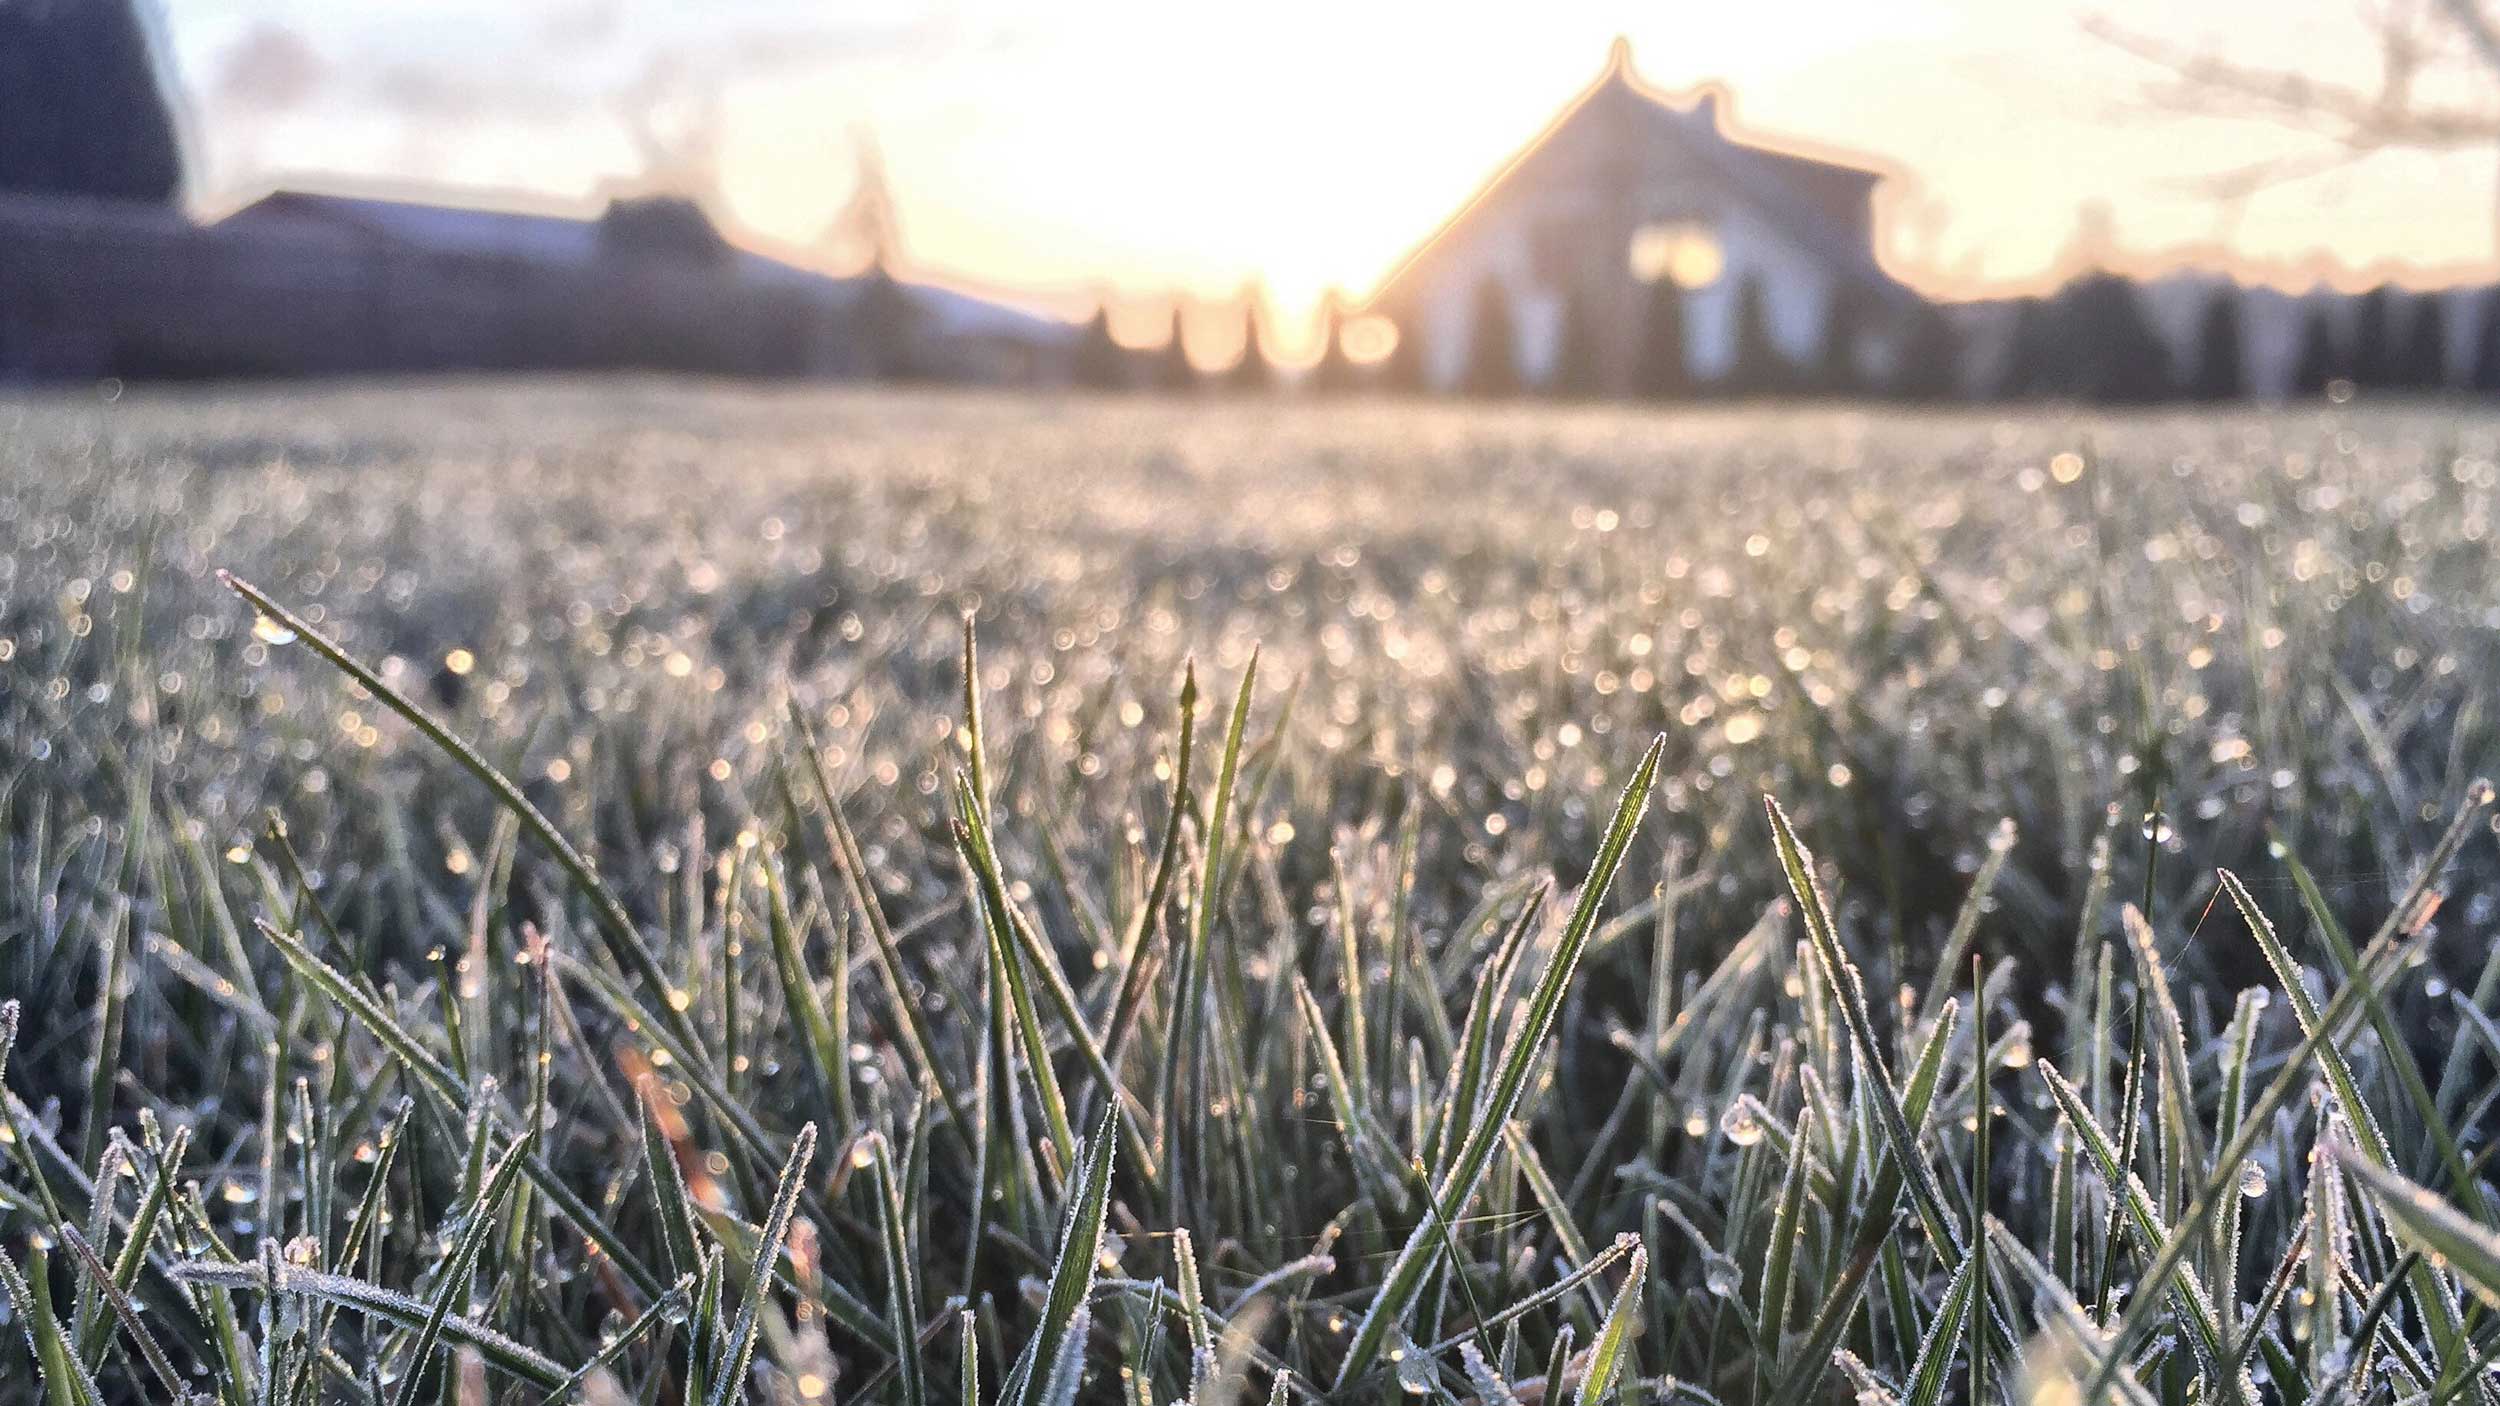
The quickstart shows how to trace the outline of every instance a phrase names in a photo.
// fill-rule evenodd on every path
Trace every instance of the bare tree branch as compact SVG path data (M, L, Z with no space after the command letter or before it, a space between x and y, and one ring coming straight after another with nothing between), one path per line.
M2371 16L2380 53L2379 82L2371 88L2296 70L2247 65L2209 51L2193 50L2093 17L2084 21L2087 33L2166 72L2166 77L2147 90L2156 106L2185 115L2273 121L2363 154L2392 149L2455 150L2500 142L2500 104L2463 105L2423 97L2417 81L2444 51L2439 37L2413 5ZM2465 33L2479 50L2486 39L2496 46L2487 60L2500 73L2500 38L2474 0L2440 0L2444 24Z

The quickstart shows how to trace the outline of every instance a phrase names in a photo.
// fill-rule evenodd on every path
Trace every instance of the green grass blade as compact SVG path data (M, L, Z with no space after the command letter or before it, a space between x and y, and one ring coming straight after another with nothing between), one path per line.
M1092 1291L1098 1265L1098 1254L1108 1208L1115 1139L1111 1114L1107 1111L1085 1150L1085 1157L1071 1183L1060 1242L1049 1279L1041 1320L1005 1385L1003 1399L1030 1406L1046 1401L1051 1375L1061 1366L1062 1348L1073 1335L1077 1319Z
M844 1136L854 1123L848 1057L808 968L803 947L803 937L792 917L785 884L776 864L763 864L767 902L767 932L773 948L774 968L784 997L784 1005L808 1072L824 1099L824 1114Z
M481 783L549 855L590 905L597 927L619 966L643 982L652 994L664 998L674 990L651 947L640 936L615 893L600 879L591 864L517 786L440 722L329 638L256 587L221 568L218 580L396 713ZM699 1045L691 1019L666 999L656 1017L689 1048Z
M321 1299L412 1331L422 1331L432 1315L429 1306L405 1295L351 1277L290 1268L279 1264L274 1282L276 1293ZM478 1348L491 1366L544 1391L559 1388L570 1374L552 1359L460 1315L445 1315L436 1326L441 1338ZM176 1267L177 1278L200 1285L268 1293L273 1281L262 1264L191 1261Z
M1614 1398L1619 1381L1632 1359L1632 1343L1648 1267L1646 1249L1633 1249L1625 1281L1617 1294L1592 1345L1590 1361L1585 1368L1575 1406L1598 1406Z
M1357 1330L1335 1384L1340 1391L1373 1365L1420 1289L1433 1260L1434 1226L1458 1216L1472 1198L1505 1126L1516 1111L1617 871L1646 807L1665 743L1663 736L1648 747L1621 796L1578 901L1531 996L1526 1013L1514 1029L1494 1081L1460 1151L1434 1192L1435 1205L1417 1226L1388 1269Z
M1876 1035L1857 969L1847 958L1808 854L1776 799L1765 796L1765 806L1772 825L1779 856L1820 961L1820 969L1845 1026L1860 1072L1860 1078L1928 1238L1948 1264L1958 1264L1963 1246L1898 1098Z
M2339 1167L2367 1192L2392 1226L2430 1262L2445 1265L2488 1306L2500 1310L2500 1235L2466 1216L2444 1197L2382 1166L2351 1144L2336 1144L2332 1153Z
M925 1406L926 1396L917 1338L920 1316L916 1266L907 1243L909 1223L890 1148L884 1134L872 1131L864 1136L864 1145L871 1159L893 1339L891 1348L896 1362L901 1398L906 1406Z
M435 1296L408 1357L393 1406L414 1406L426 1368L454 1305L468 1298L474 1266L495 1225L499 1209L518 1180L537 1133L529 1129L505 1150L476 1198L463 1212L465 1219L451 1253L444 1259ZM487 1136L482 1129L478 1141L482 1144Z
M2193 1107L2195 1087L2188 1066L2186 1029L2159 952L2156 934L2143 913L2130 903L2121 908L2121 920L2137 970L2139 998L2151 1012L2163 1139L2162 1189L2166 1204L2177 1205L2183 1193L2188 1169L2207 1167L2201 1146L2201 1125Z
M2301 980L2301 973L2271 923L2236 875L2218 870L2222 888L2238 910L2277 976L2305 1035L2314 1037L2325 1030L2324 1018ZM2316 1040L2314 1056L2360 1153L2380 1168L2394 1170L2394 1155L2349 1063L2332 1040ZM2414 1271L2412 1300L2441 1346L2443 1357L2450 1353L2463 1325L2428 1265ZM2360 991L2364 1010L2378 1004L2377 983L2360 981L2357 975L2346 987Z
M1966 1322L1970 1315L1974 1278L1983 1261L1977 1252L1965 1256L1960 1269L1953 1276L1937 1312L1919 1346L1901 1400L1902 1406L1938 1406L1948 1385L1952 1360L1965 1334Z
M660 1324L686 1314L690 1302L694 1280L691 1275L682 1278L651 1303L625 1328L603 1344L598 1353L586 1362L561 1384L540 1399L538 1406L558 1406L578 1393L594 1374L620 1361L628 1350Z
M816 1143L817 1127L812 1122L801 1127L781 1172L774 1198L749 1264L747 1288L712 1385L708 1406L723 1406L743 1396L765 1305Z

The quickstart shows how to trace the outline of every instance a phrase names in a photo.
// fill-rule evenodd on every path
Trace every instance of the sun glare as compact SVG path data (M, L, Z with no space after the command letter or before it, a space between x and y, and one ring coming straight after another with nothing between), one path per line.
M1347 358L1358 364L1374 364L1384 361L1394 352L1399 340L1397 328L1388 317L1368 315L1349 320L1341 331L1340 339Z

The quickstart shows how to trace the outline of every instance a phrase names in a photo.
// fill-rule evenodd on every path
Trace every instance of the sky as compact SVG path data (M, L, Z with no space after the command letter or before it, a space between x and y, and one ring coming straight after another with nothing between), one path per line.
M186 96L198 203L222 209L273 185L346 180L580 198L621 185L698 192L742 232L812 250L852 195L863 139L881 154L909 266L975 286L1049 295L1072 307L1112 298L1124 335L1161 321L1175 296L1226 308L1255 279L1284 327L1307 318L1330 287L1360 296L1599 71L1618 34L1652 86L1724 83L1740 128L1885 167L1878 250L1894 272L1931 291L1956 294L2031 286L2090 257L2148 268L2223 251L2277 284L2488 276L2500 220L2500 138L2450 153L2382 152L2224 202L2209 178L2262 160L2309 162L2333 144L2270 120L2185 114L2153 90L2161 71L2089 31L2096 19L2191 52L2373 85L2376 56L2354 0L1893 0L1774 0L1745 6L1682 0L1544 0L1537 7L1410 0L1282 0L1239 8L1164 0L709 0L158 0L171 65ZM2500 110L2500 83L2464 66L2423 80L2435 97Z

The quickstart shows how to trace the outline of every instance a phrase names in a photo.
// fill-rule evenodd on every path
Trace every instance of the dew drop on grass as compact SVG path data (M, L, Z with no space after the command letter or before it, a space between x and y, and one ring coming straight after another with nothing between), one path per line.
M2143 838L2155 844L2167 844L2174 836L2173 828L2166 814L2157 809L2145 813L2142 819L2140 831Z
M1713 1252L1705 1259L1704 1276L1705 1287L1714 1295L1725 1298L1734 1298L1742 1289L1742 1273L1735 1261L1727 1256Z
M1751 1099L1741 1099L1727 1109L1720 1122L1720 1129L1730 1142L1739 1147L1749 1147L1761 1142L1764 1136L1764 1128Z
M297 632L275 618L264 613L256 614L252 632L254 637L261 642L271 645L285 645L295 642L298 637Z
M1435 1385L1430 1362L1425 1356L1402 1346L1392 1349L1388 1355L1394 1369L1401 1390L1408 1395L1423 1396L1431 1394Z
M2238 1182L2240 1194L2245 1198L2254 1200L2263 1197L2269 1189L2269 1178L2264 1166L2252 1158L2244 1161L2240 1170Z
M1699 1102L1688 1106L1684 1126L1687 1136L1697 1138L1704 1136L1709 1128L1709 1120L1707 1111Z

